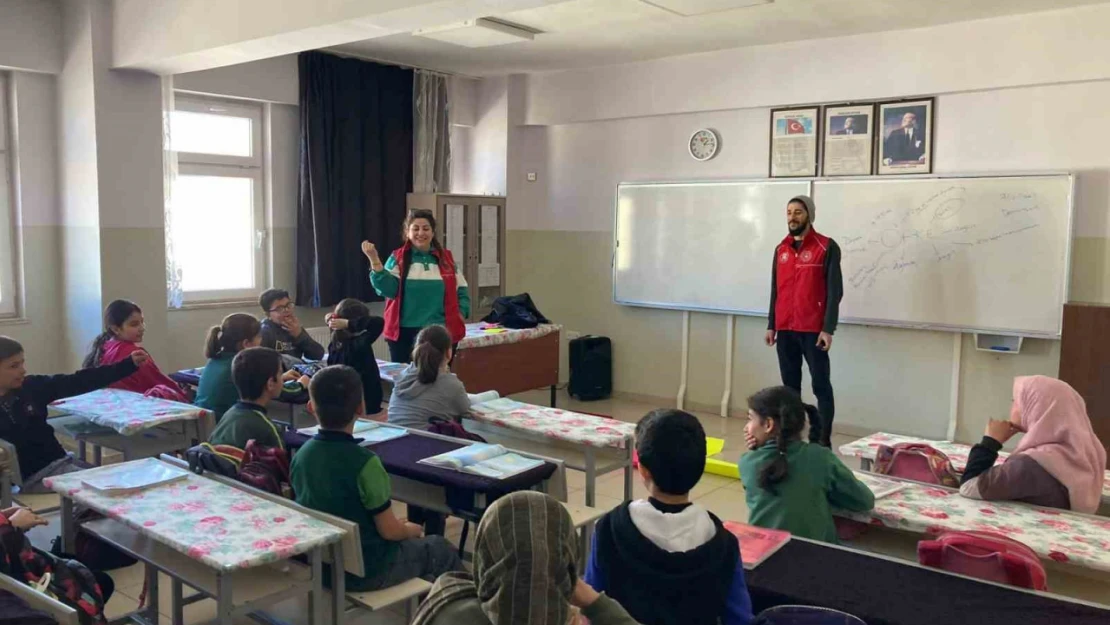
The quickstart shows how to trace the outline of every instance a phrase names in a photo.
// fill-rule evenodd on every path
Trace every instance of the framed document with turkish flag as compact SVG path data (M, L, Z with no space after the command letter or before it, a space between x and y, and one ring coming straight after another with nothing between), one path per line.
M775 109L771 111L770 154L770 177L813 177L817 175L818 159L818 138L820 134L820 107L805 107L803 108Z

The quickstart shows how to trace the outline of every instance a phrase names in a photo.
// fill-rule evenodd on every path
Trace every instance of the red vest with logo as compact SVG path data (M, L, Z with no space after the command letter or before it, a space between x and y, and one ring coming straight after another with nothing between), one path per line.
M827 287L825 278L824 265L830 239L811 229L803 239L800 249L794 250L794 238L788 235L776 249L776 281L775 330L815 333L823 331L824 319L827 306Z
M444 312L445 324L454 344L459 342L466 336L466 329L461 313L458 297L458 283L456 273L456 264L450 251L444 248L438 249L433 248L430 253L437 259L441 277L444 285ZM404 279L394 299L387 299L384 317L385 324L383 334L384 339L396 341L399 337L401 315L404 293ZM410 247L410 243L406 242L403 247L394 251L392 257L400 276L405 277L405 266L404 261L405 253Z

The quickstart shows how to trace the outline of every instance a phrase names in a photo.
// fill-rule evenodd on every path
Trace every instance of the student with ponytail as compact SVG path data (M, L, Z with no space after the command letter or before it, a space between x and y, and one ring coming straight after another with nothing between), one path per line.
M766 388L748 398L748 421L744 432L749 451L741 456L739 466L749 512L749 523L762 527L785 530L802 537L834 543L837 539L831 508L863 512L874 508L874 495L829 449L818 444L804 442L801 437L808 418L813 423L818 409L802 402L797 392L784 386Z
M469 411L470 402L463 383L447 368L452 356L452 336L444 326L432 325L421 330L416 339L412 362L395 382L388 409L388 421L392 424L423 430L427 428L432 417L451 418L464 416ZM408 506L408 520L423 525L427 534L443 534L445 518L441 515L413 506Z
M224 318L221 325L211 327L207 335L205 350L206 363L197 388L196 404L214 412L218 421L226 411L238 402L239 394L232 377L232 363L235 355L244 349L259 346L261 342L261 324L255 317L244 313L234 313Z
M92 343L82 365L83 369L112 365L130 358L132 353L142 350L141 344L145 333L145 322L141 308L133 302L121 299L112 301L105 309L103 317L103 331ZM110 385L110 388L131 391L153 397L188 403L188 398L179 386L161 371L152 357L148 357L135 373Z
M384 319L371 314L369 309L361 300L348 298L341 301L336 307L333 313L328 314L325 319L328 326L332 331L332 338L328 348L327 357L327 365L346 365L357 371L362 381L365 404L365 414L372 416L381 412L381 404L383 399L382 384L373 345L382 333L385 323Z

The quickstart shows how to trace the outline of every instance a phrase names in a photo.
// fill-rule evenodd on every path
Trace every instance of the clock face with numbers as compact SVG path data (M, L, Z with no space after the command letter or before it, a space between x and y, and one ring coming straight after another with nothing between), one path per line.
M702 161L706 161L713 158L717 153L719 146L719 138L715 131L708 129L701 129L692 134L690 139L688 148L691 155L695 160Z

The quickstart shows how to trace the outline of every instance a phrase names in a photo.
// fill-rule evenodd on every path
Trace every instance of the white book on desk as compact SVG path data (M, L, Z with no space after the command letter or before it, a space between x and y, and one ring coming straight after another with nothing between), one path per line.
M876 500L883 498L906 488L908 484L871 475L865 473L855 472L856 477L868 487L872 492Z
M356 422L352 433L354 437L362 439L370 443L378 443L399 438L408 434L408 431L403 428L388 426L377 422L361 419ZM315 436L319 431L319 426L310 427L299 429L298 432L309 436Z
M468 394L471 406L485 403L500 399L500 395L496 391L492 390L476 394Z
M522 409L527 408L526 404L507 398L499 398L493 400L480 403L472 403L471 410L474 413L488 415L509 412Z
M495 479L505 479L543 465L543 461L535 458L531 458L506 450L502 445L494 445L478 443L421 460L417 462L441 468L449 469Z

